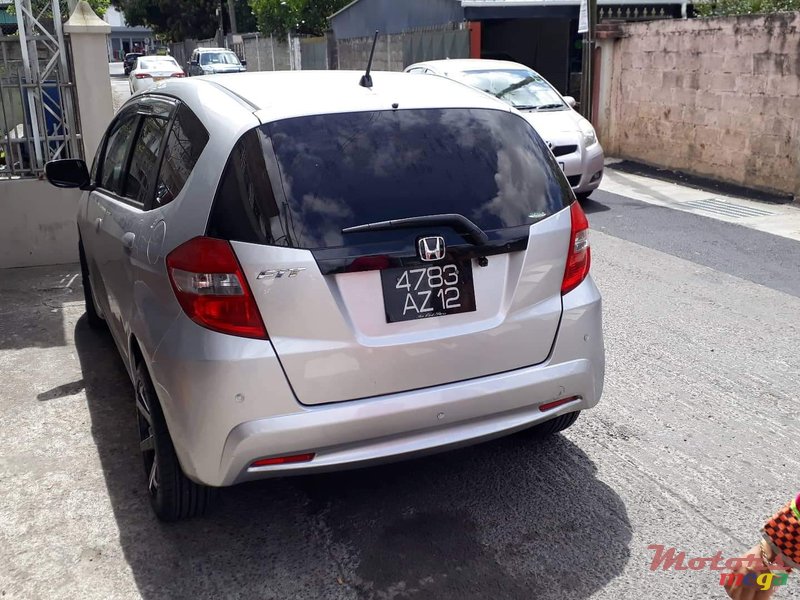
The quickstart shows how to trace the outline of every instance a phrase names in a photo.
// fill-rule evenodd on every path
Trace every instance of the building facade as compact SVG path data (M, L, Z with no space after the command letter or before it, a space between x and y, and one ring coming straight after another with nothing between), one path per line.
M111 26L111 32L108 37L108 53L109 61L121 61L126 53L133 52L146 53L154 48L155 42L152 30L145 27L129 27L125 21L124 15L111 5L102 18Z

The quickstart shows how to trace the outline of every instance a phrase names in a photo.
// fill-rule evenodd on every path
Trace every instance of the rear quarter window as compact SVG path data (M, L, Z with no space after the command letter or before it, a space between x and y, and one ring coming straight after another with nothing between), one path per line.
M209 140L209 134L196 115L184 105L180 105L178 109L166 143L154 201L154 207L163 206L170 202L181 192L195 165Z

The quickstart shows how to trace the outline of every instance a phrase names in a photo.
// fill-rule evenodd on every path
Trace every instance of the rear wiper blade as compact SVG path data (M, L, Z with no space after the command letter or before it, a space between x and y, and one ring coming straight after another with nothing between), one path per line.
M363 224L342 229L342 234L423 227L442 226L449 226L467 241L475 245L485 245L488 241L488 235L474 223L462 215L458 214L438 214L413 217Z

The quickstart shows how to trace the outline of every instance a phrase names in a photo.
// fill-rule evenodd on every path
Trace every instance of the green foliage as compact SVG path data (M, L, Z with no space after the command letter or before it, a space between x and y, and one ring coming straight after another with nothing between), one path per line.
M255 32L257 28L257 21L247 0L240 0L235 3L235 12L238 32L245 33Z
M173 41L181 41L186 38L205 39L215 37L219 24L217 10L221 5L219 0L112 0L113 4L123 11L128 24L134 26L148 26L160 37ZM246 0L234 0L237 19L237 27L240 32L247 32L249 27L255 27L255 21ZM222 8L226 31L229 31L227 1Z
M46 17L52 18L52 11L50 10L51 0L32 0L31 7L35 15L41 14ZM90 5L97 15L101 17L104 15L112 0L87 0ZM60 0L59 4L62 18L65 22L69 18L70 14L68 0ZM15 14L15 8L13 4L7 7L8 14Z
M716 0L712 1L699 2L693 5L695 12L700 16L708 17L713 16L725 16L755 14L764 14L782 12L796 11L800 10L800 0Z
M351 0L249 0L252 11L256 18L259 30L266 35L270 33L281 36L285 35L289 32L301 34L322 35L329 27L327 18L348 4Z

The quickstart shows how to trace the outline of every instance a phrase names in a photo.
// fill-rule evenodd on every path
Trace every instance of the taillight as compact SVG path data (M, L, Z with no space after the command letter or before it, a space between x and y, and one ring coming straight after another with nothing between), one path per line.
M142 79L151 78L152 76L151 74L147 73L136 73L135 76L136 79Z
M177 298L187 316L203 327L226 334L252 338L267 339L267 333L254 298L231 246L227 241L204 237L196 237L179 246L165 258L170 280Z
M579 203L575 200L570 206L571 222L571 234L565 271L562 283L562 294L566 294L576 288L587 276L590 268L591 256L588 236L589 224L586 216Z
M176 78L183 78L186 76L184 72L176 72L171 75L171 77Z

